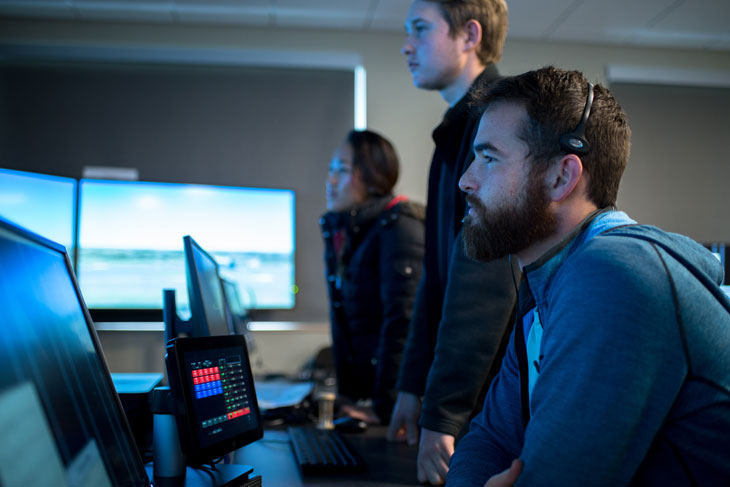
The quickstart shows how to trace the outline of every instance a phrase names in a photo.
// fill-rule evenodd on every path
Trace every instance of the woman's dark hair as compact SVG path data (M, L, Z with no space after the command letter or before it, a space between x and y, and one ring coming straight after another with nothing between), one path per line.
M384 196L391 192L399 176L399 161L393 145L384 137L372 131L366 130L352 130L348 134L346 139L352 150L353 156L352 164L353 168L358 170L367 189L369 196Z

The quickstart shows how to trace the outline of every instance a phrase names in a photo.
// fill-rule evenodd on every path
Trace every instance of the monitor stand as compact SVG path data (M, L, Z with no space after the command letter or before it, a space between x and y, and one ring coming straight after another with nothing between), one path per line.
M184 478L176 477L154 477L154 487L161 487L261 487L261 477L252 475L253 471L253 467L245 465L227 464L220 464L215 466L215 470L208 469L204 470L191 467L186 467L186 474ZM149 479L153 479L153 464L151 463L145 465ZM211 479L215 482L211 484Z
M183 334L187 334L189 336L193 336L193 327L192 316L190 320L183 320L177 315L176 304L176 291L173 289L163 289L163 311L164 333L164 339L166 344L171 340Z
M153 437L153 457L161 459L157 464L153 462L146 465L147 474L156 487L261 487L261 476L250 477L253 471L253 467L247 465L233 464L216 464L214 468L210 467L191 467L185 465L185 458L180 448L177 426L175 416L172 412L174 408L174 401L170 393L169 386L163 386L153 389L150 403L150 407L154 415Z

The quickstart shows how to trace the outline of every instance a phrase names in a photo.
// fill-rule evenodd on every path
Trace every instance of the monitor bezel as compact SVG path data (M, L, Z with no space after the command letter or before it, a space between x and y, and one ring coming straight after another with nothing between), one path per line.
M167 364L171 390L179 406L176 415L181 446L187 458L187 464L195 466L210 462L226 454L251 443L263 437L263 424L258 404L245 338L241 335L221 335L196 338L184 337L174 339L167 343ZM245 372L250 380L251 404L251 412L256 418L256 427L231 438L219 442L208 447L202 448L193 407L193 383L186 373L185 354L189 352L213 350L225 348L240 348L244 362Z
M145 483L140 485L150 486L149 477L146 471L142 457L138 449L129 423L117 392L112 380L110 371L107 364L94 323L82 295L67 251L64 246L20 226L0 216L0 227L21 238L61 254L83 314L84 318L101 370L106 385L112 393L111 395L115 412L119 416L122 429L122 434L126 437L134 458L134 468L139 477L145 479Z

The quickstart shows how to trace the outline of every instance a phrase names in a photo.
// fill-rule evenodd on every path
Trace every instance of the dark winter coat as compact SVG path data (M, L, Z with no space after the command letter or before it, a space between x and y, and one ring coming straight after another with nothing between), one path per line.
M341 213L328 212L320 220L325 246L326 279L330 300L330 317L334 359L339 393L352 400L372 398L375 411L383 423L389 422L395 398L395 384L410 323L417 286L420 279L424 248L424 206L391 196L370 200L365 206Z

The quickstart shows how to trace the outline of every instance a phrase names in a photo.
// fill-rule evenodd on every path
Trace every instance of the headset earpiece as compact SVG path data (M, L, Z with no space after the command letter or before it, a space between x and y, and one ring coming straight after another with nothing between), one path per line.
M590 145L585 138L585 130L587 121L589 116L593 101L594 93L592 84L588 82L588 92L585 106L581 120L573 132L567 133L562 135L559 140L560 146L565 152L575 154L581 156L587 154L590 149Z

